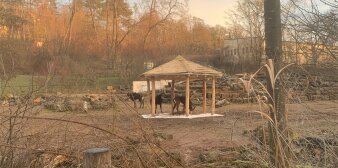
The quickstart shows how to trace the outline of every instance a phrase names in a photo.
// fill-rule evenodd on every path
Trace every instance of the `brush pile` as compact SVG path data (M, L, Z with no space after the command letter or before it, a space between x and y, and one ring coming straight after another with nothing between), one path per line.
M58 94L60 95L56 95L42 96L32 100L36 102L36 105L41 105L45 107L47 109L59 112L71 111L75 111L86 112L89 110L104 110L113 107L114 103L114 99L111 95L103 94L78 95L66 95Z

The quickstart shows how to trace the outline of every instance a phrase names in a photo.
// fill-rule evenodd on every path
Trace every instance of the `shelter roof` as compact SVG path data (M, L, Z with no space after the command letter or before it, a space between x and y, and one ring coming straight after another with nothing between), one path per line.
M201 65L191 61L187 60L181 56L177 56L176 58L172 60L146 72L141 75L141 77L149 78L150 77L168 78L173 77L173 78L181 76L183 77L188 75L194 77L194 78L213 77L220 77L224 74L223 73L215 70L215 69Z

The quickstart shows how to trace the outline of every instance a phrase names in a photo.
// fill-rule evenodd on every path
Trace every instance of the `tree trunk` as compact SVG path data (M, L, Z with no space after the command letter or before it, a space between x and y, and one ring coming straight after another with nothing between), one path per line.
M273 108L270 109L270 116L274 121L276 123L269 123L269 137L271 152L271 160L275 167L290 167L290 152L288 140L289 134L287 130L287 124L286 119L287 119L285 107L285 99L283 87L281 85L280 80L277 80L274 88L269 81L268 84L268 92L273 97L269 101ZM274 66L273 70L275 75L281 68L283 63L282 50L282 38L281 23L280 4L280 0L264 0L265 32L266 45L265 47L267 59L272 59L274 62ZM267 75L268 81L274 80Z

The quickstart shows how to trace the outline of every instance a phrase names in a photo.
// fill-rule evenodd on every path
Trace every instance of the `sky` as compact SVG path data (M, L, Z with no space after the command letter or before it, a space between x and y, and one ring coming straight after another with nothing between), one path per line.
M225 15L226 17L225 11L228 10L233 9L235 5L237 2L237 0L188 0L189 2L189 7L188 5L189 12L191 15L202 19L204 20L206 24L213 26L217 25L217 24L225 26ZM70 0L58 0L58 2L60 2L64 4L69 3L72 1ZM140 0L126 0L131 4L132 4L139 1Z
M225 25L225 15L226 17L225 11L231 9L233 9L235 5L237 2L237 0L188 0L189 4L188 5L189 13L193 16L200 18L204 20L206 24L213 26L217 25L217 24L221 25ZM134 2L139 2L139 0L128 0L131 4L136 3Z
M226 16L226 11L232 10L234 9L236 5L238 0L188 0L189 4L188 5L189 13L193 16L203 19L205 23L211 26L214 26L218 24L224 26L225 26ZM319 6L319 8L323 10L327 10L324 5L319 1L321 0L314 0ZM141 0L126 0L131 4L136 3L134 2L138 2ZM68 3L72 0L57 0L63 3ZM284 2L290 1L288 0L281 0L282 4ZM305 0L302 2L306 2L311 0Z
M238 0L189 0L189 11L192 16L195 16L204 20L206 24L213 26L217 25L217 24L225 26L225 15L226 17L225 11L232 10L236 4Z

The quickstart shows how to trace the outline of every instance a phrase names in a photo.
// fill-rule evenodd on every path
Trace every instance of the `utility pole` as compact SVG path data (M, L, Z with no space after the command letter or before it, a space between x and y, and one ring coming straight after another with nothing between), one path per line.
M272 86L271 82L267 82L268 84L267 89L272 98L269 98L269 104L272 105L269 112L271 117L275 122L269 124L269 134L270 156L273 166L278 168L283 167L290 167L291 165L290 161L291 159L289 144L289 133L287 127L287 115L285 105L285 101L284 90L281 84L280 79L278 79L275 84L275 86ZM273 61L275 65L268 65L272 67L275 75L283 66L282 47L282 34L281 13L280 0L264 0L264 7L265 29L265 37L266 43L265 48L267 59L271 59L272 61L266 61L271 63ZM267 81L273 80L267 74Z

